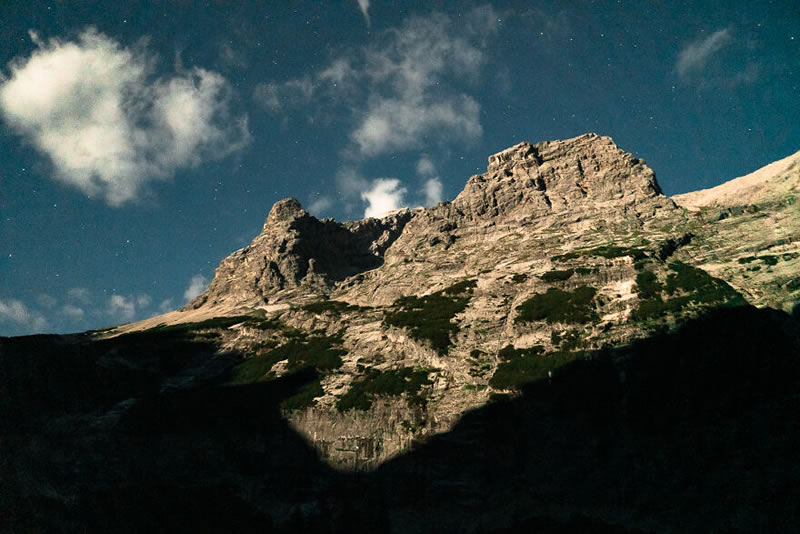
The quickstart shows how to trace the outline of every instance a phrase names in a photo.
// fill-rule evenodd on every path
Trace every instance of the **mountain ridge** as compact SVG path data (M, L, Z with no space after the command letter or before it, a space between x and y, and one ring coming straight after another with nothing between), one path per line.
M662 193L651 168L604 137L589 133L569 140L516 145L489 157L487 172L472 176L454 201L346 223L312 217L295 198L276 202L254 242L223 259L208 290L180 311L88 334L0 338L0 421L0 494L11 497L11 518L26 531L151 531L162 515L202 530L211 523L217 530L342 532L355 525L375 531L477 531L484 529L704 532L720 526L733 531L792 531L797 491L778 496L776 488L800 488L793 461L800 439L792 419L800 392L800 219L792 182L800 169L780 166L780 182L765 178L758 194L730 206L712 202L688 209ZM724 493L710 513L704 504L711 493Z
M489 157L488 172L470 177L461 193L451 202L444 202L429 209L399 210L383 218L370 218L343 223L330 220L320 221L307 213L295 198L283 199L273 206L261 232L250 245L223 260L208 290L188 304L183 310L197 309L208 302L215 304L229 299L232 291L241 302L252 303L259 298L267 299L286 287L296 288L303 282L310 288L325 291L344 279L347 272L355 274L379 267L384 255L396 239L402 239L407 224L411 235L429 235L430 240L449 245L459 232L486 224L545 218L584 210L595 211L600 209L631 210L638 216L651 216L654 209L674 209L674 204L664 197L652 171L638 158L619 149L611 138L589 133L571 139L533 144L523 142ZM341 256L342 250L354 252L340 261L323 264L332 257ZM245 292L241 290L241 279L251 280ZM273 252L277 250L279 257L288 246L285 256L279 259ZM238 281L232 284L222 282L225 278ZM637 210L648 210L652 212L646 215Z

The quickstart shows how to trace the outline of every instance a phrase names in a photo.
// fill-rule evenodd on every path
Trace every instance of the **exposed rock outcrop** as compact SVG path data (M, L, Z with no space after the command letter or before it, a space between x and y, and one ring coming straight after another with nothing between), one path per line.
M344 224L329 220L319 220L304 210L295 198L278 201L271 210L261 232L250 245L233 253L221 263L208 289L185 307L193 310L201 306L233 302L242 305L256 305L263 304L281 290L303 286L312 291L325 292L335 283L355 274L379 266L385 250L397 237L413 213L408 210L401 210L381 219L370 219Z
M524 142L489 157L488 172L470 178L464 190L453 202L454 207L469 218L475 219L496 217L513 218L534 217L584 208L597 209L610 206L621 207L654 199L662 195L654 174L641 160L619 149L610 138L590 133L572 139L532 144Z
M480 244L496 239L500 234L480 229L487 226L498 227L524 221L534 221L540 226L554 225L560 217L569 219L565 223L579 223L577 232L595 218L607 224L616 219L626 224L676 210L674 203L662 195L654 173L643 161L617 147L611 138L590 133L572 139L532 144L524 142L489 157L488 172L470 178L464 189L452 203L446 202L429 209L400 210L381 219L370 218L346 223L317 219L307 213L296 199L285 199L274 205L261 232L248 247L235 252L222 262L208 290L188 305L187 309L231 303L254 306L281 299L282 290L304 287L312 292L327 294L349 277L375 269L388 262L395 274L403 273L405 282L395 287L386 287L386 271L344 282L343 288L366 282L351 295L358 302L377 298L380 303L390 301L419 280L407 265L411 259L436 262L436 250L447 250L458 240Z

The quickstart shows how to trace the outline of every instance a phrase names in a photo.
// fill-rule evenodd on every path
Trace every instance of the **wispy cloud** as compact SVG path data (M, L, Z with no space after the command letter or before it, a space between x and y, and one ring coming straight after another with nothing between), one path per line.
M253 97L255 101L268 110L276 113L308 104L313 96L314 92L314 85L309 76L301 79L291 80L288 82L281 84L271 82L259 84L255 88Z
M371 23L369 12L370 4L370 0L358 0L358 4L361 11L364 17L367 27L370 27Z
M136 303L134 298L116 294L109 297L108 314L113 318L120 318L127 321L132 320L136 314Z
M72 287L67 292L67 298L74 301L84 305L88 305L91 301L91 293L88 288L80 287Z
M404 197L407 192L398 179L390 178L380 178L373 181L370 189L362 193L361 197L367 204L363 217L381 217L394 210L404 207Z
M91 27L75 41L41 40L32 31L31 35L37 47L29 57L15 59L10 66L10 75L0 87L0 110L5 121L51 160L56 178L93 196L102 196L111 205L119 205L137 199L146 182L170 178L178 168L195 166L205 161L223 157L245 146L249 141L246 115L235 116L230 109L231 88L220 74L200 68L180 70L170 77L153 77L154 59L142 45L131 51Z
M329 197L325 195L317 195L311 202L308 209L313 215L318 216L325 212L327 210L331 208L333 204L333 200Z
M0 299L0 322L10 322L15 323L18 327L22 327L26 329L31 333L41 333L48 327L48 323L43 315L28 308L22 301L15 299Z
M437 204L443 200L443 186L439 178L430 178L424 183L423 190L425 197L425 206L432 206Z
M39 294L36 298L37 304L41 307L49 310L54 308L58 302L57 299L47 294Z
M423 177L428 177L436 175L436 167L434 163L427 155L422 155L418 161L416 166L416 170L417 174Z
M685 81L689 79L693 76L701 74L712 56L733 42L732 31L729 27L714 32L710 35L699 39L689 44L680 51L676 65L676 71L679 77Z
M83 308L70 304L65 304L61 309L61 313L70 320L75 321L82 321L85 316L85 311Z
M184 298L187 302L199 296L207 288L209 281L206 277L200 274L196 274L191 278L188 286L184 293Z
M160 303L158 307L158 311L161 313L166 313L173 310L174 309L173 300L171 299L165 299Z
M284 82L268 82L260 85L253 97L268 111L285 115L293 111L324 116L331 113L332 106L341 106L349 129L336 178L339 197L346 205L354 207L361 198L370 213L375 212L369 199L375 197L378 182L361 176L359 169L364 161L389 154L418 150L422 147L443 146L474 141L482 135L479 101L469 93L469 87L476 87L487 60L485 49L488 38L497 30L497 16L490 4L466 12L457 19L439 13L411 17L398 27L375 34L367 46L347 50L332 58L323 69L305 77ZM361 6L363 14L368 15L369 2L363 2Z

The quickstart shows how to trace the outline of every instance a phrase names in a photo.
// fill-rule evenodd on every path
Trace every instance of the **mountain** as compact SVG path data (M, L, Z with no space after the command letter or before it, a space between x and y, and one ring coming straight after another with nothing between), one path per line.
M516 145L490 157L487 172L471 177L454 201L346 223L314 218L293 198L275 203L253 243L223 260L207 290L181 310L107 330L69 336L36 336L0 339L0 446L6 521L12 531L145 531L193 528L203 531L454 531L635 532L794 530L800 475L793 460L800 438L794 415L800 395L800 220L797 211L800 154L708 191L665 197L646 162L618 148L610 138L590 133L568 140Z

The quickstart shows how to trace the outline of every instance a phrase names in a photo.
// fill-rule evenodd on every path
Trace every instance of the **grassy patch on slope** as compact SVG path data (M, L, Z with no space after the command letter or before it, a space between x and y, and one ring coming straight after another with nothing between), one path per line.
M593 300L597 290L588 286L581 286L571 292L553 288L544 293L535 295L527 300L517 307L518 315L514 322L529 322L543 320L551 324L558 322L582 324L592 322L599 318L593 307Z
M411 402L417 399L417 395L422 386L432 383L428 378L429 370L425 369L402 368L388 371L369 370L366 376L353 383L350 388L338 401L336 405L338 410L343 412L351 409L368 410L372 405L375 399L382 396L397 396L407 393Z
M445 289L423 297L411 296L403 297L394 302L395 310L386 312L384 316L384 323L394 327L409 328L411 338L428 341L433 349L442 354L446 354L451 343L450 335L459 332L459 326L451 322L452 318L466 308L477 281L473 280L467 280L453 285Z
M662 284L654 273L644 271L637 276L637 292L640 298L638 309L634 313L634 318L640 320L660 318L670 314L676 314L691 306L716 307L748 306L745 298L723 280L713 277L704 270L690 266L679 261L675 261L668 266L672 272L666 277L666 283ZM662 295L666 291L667 299Z
M496 389L513 389L551 377L559 368L583 356L583 352L556 352L544 355L523 352L517 353L515 357L500 364L489 381L489 385Z

